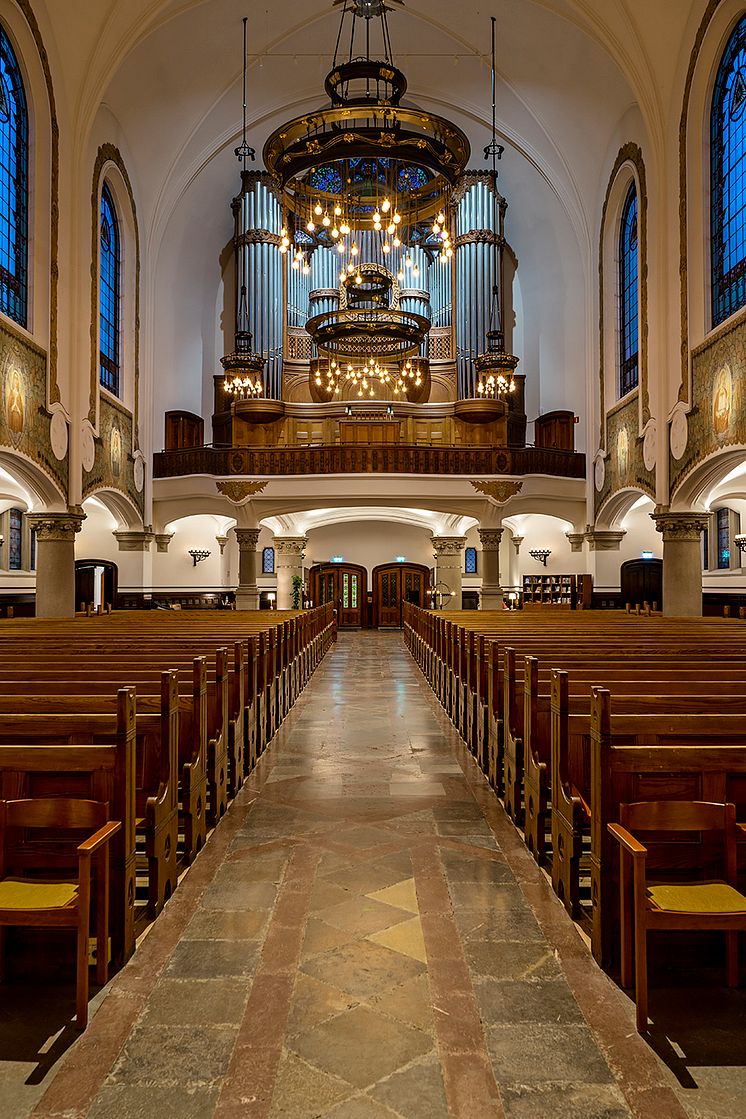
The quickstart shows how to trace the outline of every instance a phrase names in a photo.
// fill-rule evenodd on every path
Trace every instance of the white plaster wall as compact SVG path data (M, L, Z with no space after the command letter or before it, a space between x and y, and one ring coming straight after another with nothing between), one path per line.
M406 525L373 521L344 523L312 529L308 534L305 565L309 567L318 562L328 562L332 556L341 555L346 562L361 564L366 567L370 576L377 565L394 562L398 555L404 555L408 561L426 565L429 569L435 565L431 541L431 534L425 530Z

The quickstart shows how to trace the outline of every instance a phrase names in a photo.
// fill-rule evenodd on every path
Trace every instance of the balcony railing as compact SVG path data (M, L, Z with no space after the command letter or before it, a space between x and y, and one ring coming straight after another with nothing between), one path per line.
M341 445L269 448L235 448L205 447L159 452L154 457L154 478L164 478L203 474L219 476L262 476L357 474L369 473L479 476L544 474L551 476L584 479L586 466L584 454L547 448L433 447L396 444L360 445Z

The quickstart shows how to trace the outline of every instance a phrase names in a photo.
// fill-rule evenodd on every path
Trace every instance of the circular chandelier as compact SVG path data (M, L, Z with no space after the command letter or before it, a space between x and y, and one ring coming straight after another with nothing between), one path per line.
M330 397L346 395L374 399L380 395L381 388L386 387L394 397L408 397L416 394L424 384L427 373L426 362L416 358L403 360L393 372L377 358L370 357L364 363L356 365L351 363L341 364L334 359L326 361L320 360L315 363L314 378L316 387Z
M266 168L275 176L282 190L286 210L279 251L286 253L294 247L298 267L304 267L304 248L297 249L299 231L306 235L302 242L309 250L317 246L336 247L342 258L341 265L354 264L359 251L354 233L371 229L381 235L383 254L396 253L411 240L413 231L427 227L434 248L446 262L454 252L446 218L451 187L469 162L470 146L465 133L449 120L400 101L407 90L407 78L393 63L387 16L392 0L337 0L343 9L332 69L324 82L330 105L285 123L269 137L262 152ZM381 28L381 59L371 55L371 33L374 22ZM340 61L338 48L344 34L350 43L348 59ZM358 53L355 42L364 42L364 53Z

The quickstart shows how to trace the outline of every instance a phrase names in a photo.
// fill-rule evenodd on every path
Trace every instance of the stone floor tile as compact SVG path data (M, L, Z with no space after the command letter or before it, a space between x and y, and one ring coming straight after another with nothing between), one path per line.
M300 972L296 978L287 1029L288 1036L307 1031L322 1022L354 1006L357 1000L333 987Z
M236 1028L143 1026L139 1024L130 1036L112 1072L112 1080L117 1083L163 1086L208 1086L219 1081L227 1071L236 1036Z
M304 963L306 960L332 949L340 947L358 938L356 934L350 933L327 924L319 918L311 917L308 921L301 952L301 959Z
M381 993L426 971L425 965L401 954L366 941L360 941L323 954L301 964L302 971L351 995L365 999Z
M578 1119L630 1119L631 1114L620 1092L615 1088L584 1084L578 1085L527 1086L516 1089L503 1089L502 1098L506 1119Z
M178 944L168 965L167 974L170 978L193 979L213 979L223 977L247 978L253 975L258 957L258 947L252 942L236 941L186 940Z
M218 1088L166 1088L156 1085L141 1086L129 1084L108 1084L102 1089L88 1113L88 1119L153 1119L154 1115L161 1119L213 1119L218 1093Z
M182 940L230 940L257 941L262 938L270 919L270 912L265 910L214 910L199 908L182 935Z
M372 942L394 950L426 964L427 956L421 921L419 917L415 916L409 920L376 933L371 934L366 938Z
M327 1074L302 1060L292 1052L284 1054L278 1073L272 1100L270 1119L311 1119L327 1113L331 1106L349 1097L354 1090L349 1083Z
M606 1084L612 1081L611 1073L587 1027L576 1025L564 1026L533 1023L493 1026L486 1030L487 1043L498 1083L502 1085L519 1085L558 1082L592 1084Z
M564 978L547 980L521 981L483 979L475 983L475 993L483 1022L490 1025L525 1022L569 1024L584 1024L584 1018Z
M327 1119L397 1119L400 1115L372 1099L367 1095L359 1095L335 1107L327 1113Z
M150 997L145 1014L142 1020L145 1025L160 1024L171 1026L190 1026L237 1025L242 1018L248 994L248 985L232 979L211 979L205 980L164 978L159 981Z
M428 1032L433 1032L433 1013L432 996L427 975L423 973L415 978L367 1000L368 1005L404 1023Z
M393 885L368 894L371 899L400 908L415 914L419 912L419 907L417 899L416 886L414 878L408 878Z
M327 1072L350 1082L360 1088L365 1088L431 1050L433 1046L432 1038L421 1031L392 1021L367 1007L356 1007L292 1041L293 1049L306 1060Z
M562 974L553 950L546 942L541 941L520 943L513 941L471 941L465 945L466 958L473 971L478 975L504 979L530 980L556 977Z
M321 910L318 915L325 923L348 932L364 936L388 928L400 922L408 920L410 912L373 900L364 896L357 895L338 905Z
M369 1094L375 1099L394 1108L405 1119L448 1119L449 1112L439 1060L433 1059L414 1064L408 1068L394 1074L371 1089Z

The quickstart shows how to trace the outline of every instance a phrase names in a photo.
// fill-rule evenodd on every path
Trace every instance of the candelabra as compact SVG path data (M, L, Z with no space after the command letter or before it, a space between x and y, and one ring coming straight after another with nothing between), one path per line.
M551 554L551 550L547 549L529 549L529 555L538 561L540 561L546 568L547 560Z
M211 552L208 550L190 549L188 553L193 558L193 565L196 566L198 562L202 561L210 556Z

